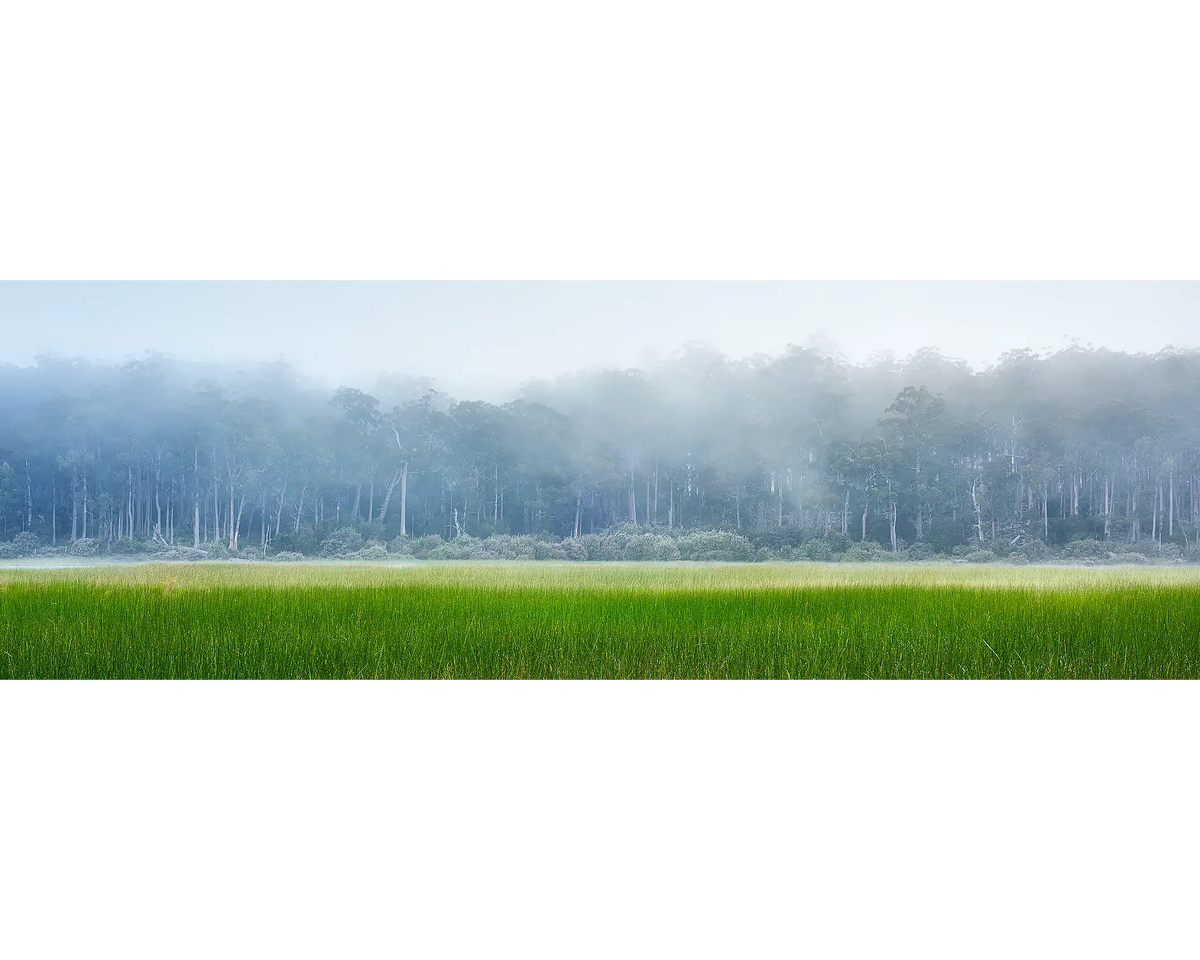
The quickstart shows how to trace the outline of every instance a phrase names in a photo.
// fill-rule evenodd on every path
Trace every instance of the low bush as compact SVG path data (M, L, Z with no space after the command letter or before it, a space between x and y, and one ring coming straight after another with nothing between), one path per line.
M802 549L804 557L810 561L821 562L829 562L835 559L834 551L832 546L828 541L819 539L812 540L804 544Z
M108 544L107 551L112 554L121 556L144 555L152 554L160 551L161 546L153 541L140 539L119 539Z
M71 554L75 556L86 557L95 556L98 552L99 545L97 539L88 538L75 540L71 545Z
M33 556L41 545L41 540L37 535L29 531L24 531L15 535L12 542L18 556L23 557Z
M884 562L895 559L894 555L877 542L869 540L864 542L854 543L847 549L841 558L846 562Z
M743 562L757 559L758 555L750 541L739 534L723 531L698 531L680 537L677 542L680 558L687 560L713 562Z
M382 561L388 559L388 552L385 545L376 541L369 541L363 548L350 556L355 560L374 561Z
M321 556L328 558L346 558L358 552L363 546L363 539L361 534L353 528L344 527L333 530L322 542L320 549Z

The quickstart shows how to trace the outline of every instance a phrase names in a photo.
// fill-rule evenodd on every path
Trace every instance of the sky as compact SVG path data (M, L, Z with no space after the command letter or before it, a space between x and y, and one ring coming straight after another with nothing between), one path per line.
M789 345L834 347L855 363L887 350L902 357L929 345L981 368L1008 349L1054 350L1072 343L1151 353L1167 346L1200 347L1200 283L1176 283L562 282L238 282L0 282L0 363L31 364L39 353L117 361L163 352L180 358L237 361L287 361L319 380L368 388L382 372L431 377L439 388L461 397L500 399L527 381L598 366L643 366L672 356L690 342L709 345L733 357L781 353Z

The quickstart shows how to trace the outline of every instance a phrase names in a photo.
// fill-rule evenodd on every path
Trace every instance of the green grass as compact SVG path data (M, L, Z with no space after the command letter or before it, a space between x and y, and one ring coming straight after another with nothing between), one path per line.
M424 565L138 565L61 570L0 569L0 678L608 677L1185 678L1200 677L1200 570L1193 568L987 568L952 566L441 564Z

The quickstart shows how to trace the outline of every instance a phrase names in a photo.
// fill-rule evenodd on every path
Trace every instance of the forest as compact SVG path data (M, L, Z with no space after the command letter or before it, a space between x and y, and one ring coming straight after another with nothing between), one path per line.
M327 389L286 364L218 365L152 355L122 365L44 355L32 366L0 366L0 557L55 550L85 555L163 552L193 557L412 556L539 556L588 559L1016 558L1134 556L1196 559L1200 517L1200 351L1167 349L1155 354L1128 354L1076 345L1052 353L1012 350L982 370L924 348L903 359L886 353L859 365L808 347L737 360L695 345L650 369L594 370L527 384L507 403L452 398L420 378L392 375L368 384Z

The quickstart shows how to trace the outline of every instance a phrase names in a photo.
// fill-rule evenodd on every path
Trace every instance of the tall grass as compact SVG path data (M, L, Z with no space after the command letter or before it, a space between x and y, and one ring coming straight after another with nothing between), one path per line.
M513 564L393 568L154 565L74 571L5 571L0 577L0 677L248 678L321 677L731 677L736 678L1143 677L1200 677L1200 579L1194 571L1151 569L1108 570L833 567L535 567Z

